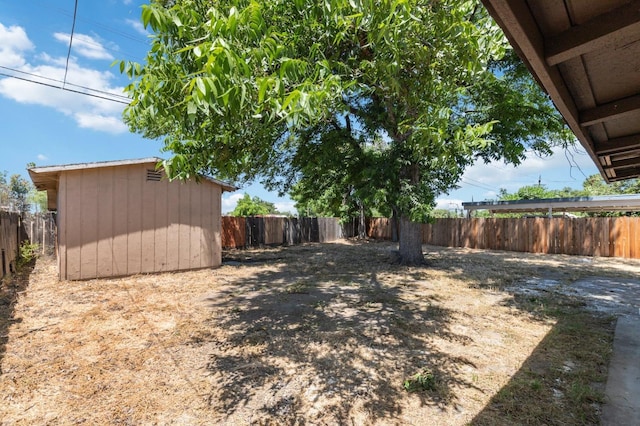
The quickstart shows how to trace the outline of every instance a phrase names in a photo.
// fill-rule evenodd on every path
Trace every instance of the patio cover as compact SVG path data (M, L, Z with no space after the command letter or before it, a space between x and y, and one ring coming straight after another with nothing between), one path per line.
M606 181L611 182L640 176L640 0L482 0L489 12L504 31L510 42L543 88L547 92L575 135L594 161Z

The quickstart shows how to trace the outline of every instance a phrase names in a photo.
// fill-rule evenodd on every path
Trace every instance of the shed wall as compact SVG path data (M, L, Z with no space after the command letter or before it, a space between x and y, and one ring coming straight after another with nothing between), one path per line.
M58 203L59 270L61 279L86 279L219 266L221 261L220 215L221 186L206 180L199 182L170 182L165 176L159 181L147 180L147 170L154 170L154 164L137 164L135 165L75 170L61 173L59 182Z

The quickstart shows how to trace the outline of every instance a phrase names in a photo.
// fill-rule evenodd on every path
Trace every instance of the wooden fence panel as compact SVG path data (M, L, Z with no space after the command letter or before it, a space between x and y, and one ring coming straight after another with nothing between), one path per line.
M309 242L327 242L343 238L342 226L337 218L296 218L274 217L238 217L222 216L222 243L224 248L242 248L250 246L273 245L291 245Z
M636 221L630 220L629 223L630 248L629 258L635 258L637 259L640 258L640 221Z
M590 256L640 258L640 217L596 218L483 218L465 219L447 218L437 219L431 224L422 224L422 240L424 244L442 246L525 252L563 254ZM383 218L369 218L368 236L372 238L390 239L390 220Z
M18 255L20 240L20 218L18 214L14 213L0 212L0 278L13 272L16 270L16 262Z
M422 224L422 242L430 245L525 252L617 257L640 258L640 218L636 217L603 218L486 218L464 219L446 218L438 219L432 224ZM294 244L331 241L343 237L344 231L336 218L247 218L244 226L244 218L223 217L223 247L244 247L248 245L275 244ZM368 218L367 223L367 234L370 238L390 240L392 236L391 220L386 218Z
M246 219L243 217L222 216L222 248L241 248L246 246Z

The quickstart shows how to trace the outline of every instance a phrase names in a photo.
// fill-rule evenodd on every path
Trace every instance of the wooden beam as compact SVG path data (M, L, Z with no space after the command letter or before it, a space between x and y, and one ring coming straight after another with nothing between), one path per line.
M610 181L617 181L626 180L634 178L640 177L640 165L639 167L633 168L624 169L620 170L616 170L616 174L615 177L610 178Z
M595 124L600 123L618 118L625 114L640 110L640 95L636 95L604 104L581 112L579 117L580 125L583 127L591 126Z
M597 156L618 154L636 149L640 149L640 132L638 134L611 139L601 142L597 142L594 147L594 151Z
M629 159L611 162L613 163L609 166L605 166L605 168L611 168L616 170L616 175L618 174L618 170L627 168L640 167L640 158L632 158L634 159Z
M640 149L640 134L636 134L629 136L611 139L600 143L595 143L594 150L595 154L599 156L618 154L633 150Z
M631 42L640 39L640 0L634 0L620 7L596 17L581 25L573 27L559 34L545 40L546 52L546 60L549 65L553 66L572 58L593 51L605 48L617 47Z

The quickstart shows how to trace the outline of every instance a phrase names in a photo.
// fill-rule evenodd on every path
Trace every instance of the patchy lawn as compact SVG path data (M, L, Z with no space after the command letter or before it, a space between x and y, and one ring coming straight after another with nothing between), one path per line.
M555 280L564 286L589 275L632 278L640 273L640 262L617 260L426 247L429 267L415 268L393 265L393 244L340 242L281 248L226 252L224 266L218 269L79 282L56 282L55 262L39 259L27 285L12 284L21 291L0 319L4 347L0 347L0 419L9 424L105 424L435 424L597 424L612 343L614 317L589 312L581 298L550 290L526 293L513 290L532 277Z

